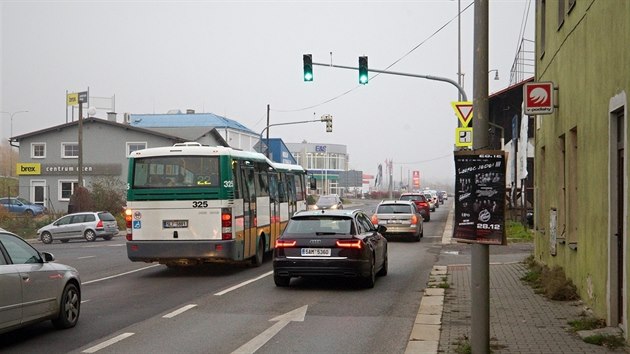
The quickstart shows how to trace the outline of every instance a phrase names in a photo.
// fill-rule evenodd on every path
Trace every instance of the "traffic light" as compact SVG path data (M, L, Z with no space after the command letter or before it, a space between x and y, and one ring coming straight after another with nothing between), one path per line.
M308 82L313 81L313 69L312 58L312 54L305 54L304 53L303 58L304 75L303 77L305 82Z
M360 56L359 59L359 83L362 84L367 84L368 82L368 57L366 56Z
M328 116L328 119L326 121L326 132L332 132L332 116Z

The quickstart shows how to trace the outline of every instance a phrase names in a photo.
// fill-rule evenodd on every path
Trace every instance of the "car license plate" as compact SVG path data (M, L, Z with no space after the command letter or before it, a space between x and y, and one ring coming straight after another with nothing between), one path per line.
M331 249L329 248L302 248L301 251L301 256L321 256L326 257L331 255Z
M188 220L163 220L163 228L187 228L188 226Z
M399 220L390 220L389 219L388 224L399 224L402 222Z

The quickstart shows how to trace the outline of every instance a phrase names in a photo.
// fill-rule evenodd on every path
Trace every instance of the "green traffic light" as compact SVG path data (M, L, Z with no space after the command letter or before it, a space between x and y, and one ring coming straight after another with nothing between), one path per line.
M313 81L313 72L312 55L310 54L304 54L303 57L303 63L304 73L303 77L305 82L308 82Z
M362 84L367 84L368 80L368 57L366 56L360 56L359 59L359 83Z

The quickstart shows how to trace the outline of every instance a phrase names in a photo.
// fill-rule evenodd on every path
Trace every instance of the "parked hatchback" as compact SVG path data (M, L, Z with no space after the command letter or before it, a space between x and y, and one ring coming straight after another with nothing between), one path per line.
M75 326L79 318L81 299L81 283L77 269L55 262L52 254L45 252L39 252L27 242L17 235L0 229L0 283L3 287L0 291L0 334L35 323L51 319L55 327L63 329Z
M46 208L41 205L32 203L22 198L18 197L4 197L0 199L0 205L9 211L9 212L31 216L39 215L46 212Z
M414 241L419 241L423 236L423 218L418 212L414 202L405 200L392 200L379 203L371 220L374 225L385 226L386 230L384 234L385 237L392 236L401 236L410 238Z
M99 237L106 240L110 240L119 233L118 225L116 220L112 214L108 212L81 212L66 215L58 219L52 223L41 228L37 232L42 242L48 244L55 240L59 240L64 243L72 239L79 239L83 238L88 241L94 241Z

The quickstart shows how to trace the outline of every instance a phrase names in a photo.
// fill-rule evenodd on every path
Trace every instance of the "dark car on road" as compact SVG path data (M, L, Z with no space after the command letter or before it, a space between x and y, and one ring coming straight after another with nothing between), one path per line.
M316 209L343 209L343 204L341 199L338 195L334 194L329 194L331 195L323 195L319 197L314 207Z
M403 193L399 199L404 200L413 201L416 205L417 209L422 216L425 222L430 222L430 215L431 209L430 204L425 195L421 193Z
M78 322L81 300L81 283L77 269L55 262L52 254L45 252L40 253L22 238L12 233L0 229L0 334L35 323L50 320L56 328L64 329L74 327Z
M292 277L344 277L358 279L364 287L370 288L374 287L376 275L383 276L388 273L388 253L387 241L381 234L385 231L385 227L374 225L366 214L359 210L318 210L297 213L291 218L282 234L275 244L273 264L274 283L279 287L289 286Z

